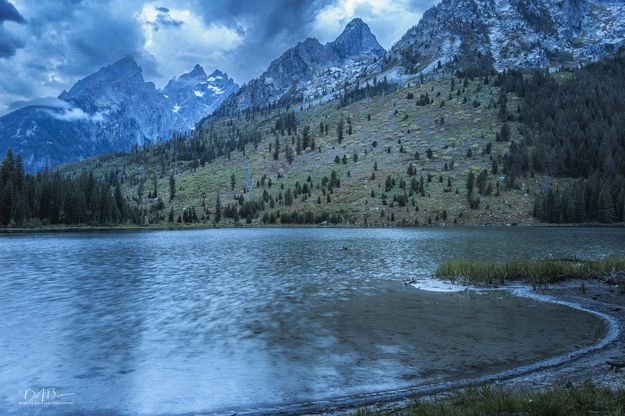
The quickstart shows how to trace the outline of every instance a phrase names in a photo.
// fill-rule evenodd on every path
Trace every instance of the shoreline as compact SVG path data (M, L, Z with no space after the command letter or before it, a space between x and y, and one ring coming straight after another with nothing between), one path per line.
M538 292L525 285L505 286L493 288L483 288L472 286L456 285L432 278L410 283L416 289L437 292L450 292L471 291L475 292L496 291L506 291L513 295L564 306L591 314L601 319L607 327L606 335L590 345L575 349L567 353L522 366L477 377L384 391L322 400L312 402L283 405L254 410L245 409L236 413L248 416L273 415L350 415L359 409L368 409L378 412L398 410L407 407L417 399L427 400L472 387L493 386L511 388L543 389L550 386L577 384L589 380L598 384L614 387L625 380L615 372L602 372L608 360L625 356L625 309L618 307L613 309L590 296L578 292L579 288L574 286L574 282L566 282ZM601 291L609 291L611 287L605 284L591 281L586 284L591 289Z
M193 224L180 226L156 225L92 226L57 226L42 227L0 228L0 236L6 235L35 234L113 232L142 232L175 231L238 229L417 229L421 230L470 228L607 228L625 228L625 223L602 224L598 223L580 224L504 224L495 223L491 224L458 224L410 225L405 226L395 225L384 226L380 225L365 226L361 225L335 225L305 224L301 225L283 224L250 224L233 225L227 224L222 225L210 224Z

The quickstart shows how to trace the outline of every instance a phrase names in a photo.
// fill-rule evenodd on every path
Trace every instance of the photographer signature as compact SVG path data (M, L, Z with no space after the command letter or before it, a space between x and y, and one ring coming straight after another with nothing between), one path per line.
M58 393L55 387L45 387L40 389L36 389L26 388L24 391L23 400L19 404L28 405L38 405L47 404L51 405L66 404L73 404L73 402L68 400L67 397L76 395L76 393Z

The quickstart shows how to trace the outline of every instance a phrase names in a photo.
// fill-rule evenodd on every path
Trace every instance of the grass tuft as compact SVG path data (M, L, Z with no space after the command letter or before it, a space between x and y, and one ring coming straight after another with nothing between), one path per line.
M520 390L488 387L484 388L471 389L454 393L448 397L431 400L421 400L401 410L392 412L393 415L404 416L425 416L516 415L561 416L604 415L625 415L625 388L611 389L607 387L600 387L590 383L586 383L569 388L563 387L553 387L538 391L524 389ZM390 415L391 413L372 410L360 410L356 414L360 416L371 416Z
M476 285L488 285L503 284L509 281L519 281L530 282L535 288L544 287L548 284L575 278L600 278L614 274L625 274L625 258L615 258L588 261L547 259L543 260L516 260L505 262L501 262L470 260L455 260L442 262L436 272L436 277L442 279L448 279L454 282L461 281Z

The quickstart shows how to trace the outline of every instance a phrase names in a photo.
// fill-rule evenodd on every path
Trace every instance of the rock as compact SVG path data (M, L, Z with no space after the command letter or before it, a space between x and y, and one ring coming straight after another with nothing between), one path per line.
M585 63L615 52L622 43L625 33L625 4L621 1L579 0L443 0L439 4L425 12L421 21L407 32L393 47L385 58L385 66L398 65L407 72L432 72L438 67L451 71L462 70L474 72L490 69L501 70L514 67L531 68L544 68Z

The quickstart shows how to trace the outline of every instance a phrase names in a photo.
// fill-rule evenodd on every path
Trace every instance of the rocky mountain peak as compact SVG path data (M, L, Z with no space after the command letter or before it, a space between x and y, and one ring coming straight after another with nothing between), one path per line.
M134 70L138 70L140 71L141 69L132 56L133 55L127 55L110 65L108 67L117 69Z
M369 26L359 18L355 18L347 24L344 30L334 41L329 44L341 58L360 55L364 53L369 53L379 56L383 55L385 51L379 44L375 36L370 30Z
M131 56L128 55L108 66L103 68L94 74L84 79L93 81L98 80L105 81L109 80L119 82L129 80L135 80L144 82L141 68Z
M190 72L181 75L180 78L207 78L207 76L202 66L198 64L196 64Z
M227 74L217 69L210 74L209 78L217 78L215 79L223 78L227 79L229 78Z
M335 40L324 45L314 38L307 38L286 51L271 63L266 71L258 78L252 80L226 101L220 110L220 114L230 114L253 107L262 107L279 102L296 102L317 100L324 101L335 96L340 88L344 88L373 66L377 65L378 59L386 53L363 20L357 18L352 20Z
M147 84L151 85L153 90L156 90L152 83L145 83L143 77L141 68L129 54L123 58L78 81L69 91L65 91L58 97L65 100L79 99L88 97L92 99L105 94L107 91L123 89L128 91L134 88L140 88Z

